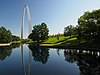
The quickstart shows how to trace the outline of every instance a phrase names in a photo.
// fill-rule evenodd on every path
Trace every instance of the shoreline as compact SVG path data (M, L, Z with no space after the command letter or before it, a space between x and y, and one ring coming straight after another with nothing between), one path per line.
M0 48L2 46L10 46L12 44L20 43L20 41L15 41L8 43L4 43L0 44Z
M49 48L53 48L66 49L74 49L85 50L89 50L100 51L100 48L92 47L88 47L76 46L41 46L39 47Z
M100 51L100 48L96 47L88 47L76 46L64 46L60 45L52 46L47 46L43 45L42 47L42 45L38 46L34 46L34 44L33 47L40 47L49 48L53 48L66 49L78 49L89 50ZM12 44L19 43L21 42L9 42L11 43L6 43L0 44L0 48L2 46L10 46ZM33 44L30 44L28 45L32 45Z

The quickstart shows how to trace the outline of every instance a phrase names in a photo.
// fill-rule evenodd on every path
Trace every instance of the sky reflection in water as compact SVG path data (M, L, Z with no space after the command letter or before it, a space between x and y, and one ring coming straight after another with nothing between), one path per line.
M34 47L31 45L22 45L14 44L14 45L6 47L0 47L0 75L31 75L90 75L100 75L100 52L96 51L81 50L69 49L60 49L46 48Z

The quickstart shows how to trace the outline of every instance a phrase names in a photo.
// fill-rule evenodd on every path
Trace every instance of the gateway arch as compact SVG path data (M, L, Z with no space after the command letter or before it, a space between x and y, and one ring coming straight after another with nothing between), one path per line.
M23 32L24 34L24 23L25 13L27 10L28 18L28 26L29 34L30 34L32 30L31 27L31 20L30 13L28 5L25 5L22 13L22 21L21 34L21 39L23 39L23 34L24 36ZM31 66L32 62L32 54L30 50L29 49L29 54L28 67L28 74L25 69L24 56L24 52L23 45L21 43L21 47L22 59L22 64L24 75L30 75Z
M32 30L31 27L31 20L30 13L28 5L25 5L23 10L22 17L22 21L21 34L21 39L23 39L24 29L24 23L25 13L27 10L28 18L28 26L29 34L30 34Z

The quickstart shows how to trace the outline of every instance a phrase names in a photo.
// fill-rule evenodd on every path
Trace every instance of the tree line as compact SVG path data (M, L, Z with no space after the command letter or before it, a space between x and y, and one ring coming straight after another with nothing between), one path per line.
M20 39L20 37L18 36L12 35L11 31L7 29L4 27L0 27L0 43L9 43L13 41L19 41Z

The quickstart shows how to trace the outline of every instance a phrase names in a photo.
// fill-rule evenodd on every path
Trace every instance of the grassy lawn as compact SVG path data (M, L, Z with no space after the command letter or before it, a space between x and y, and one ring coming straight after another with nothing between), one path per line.
M66 46L76 44L76 42L74 42L78 39L76 38L70 38L70 36L64 37L65 36L61 36L61 38L60 36L58 41L57 37L52 37L47 39L49 40L47 40L42 44L39 45L42 46L51 46L64 45L68 45Z
M57 46L70 46L83 47L91 47L89 48L95 47L100 48L99 41L89 42L83 41L85 40L80 40L80 41L76 39L78 38L72 37L70 39L70 36L64 37L65 36L60 36L58 40L57 37L53 37L47 38L49 39L44 42L41 42L43 43L38 45L43 46L50 46L48 47ZM32 41L29 41L26 43L30 44L34 44L34 45L36 44Z
M57 37L55 37L47 38L49 39L44 42L48 43L56 43L60 41L62 41L68 38L69 38L69 36L67 37L62 36L58 38L60 39L58 41Z

